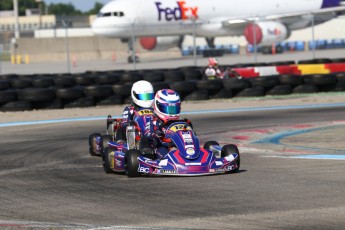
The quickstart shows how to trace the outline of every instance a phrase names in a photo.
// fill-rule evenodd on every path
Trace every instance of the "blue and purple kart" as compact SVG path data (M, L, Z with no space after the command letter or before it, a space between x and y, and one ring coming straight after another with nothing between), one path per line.
M160 159L146 155L140 151L137 144L132 143L136 141L134 133L132 138L127 133L127 143L121 144L112 141L108 141L107 146L101 154L103 159L103 166L106 173L117 172L125 173L130 177L138 177L142 175L158 175L191 176L195 176L226 173L238 171L240 166L240 154L236 145L230 144L221 147L216 141L209 141L205 143L204 147L200 147L198 139L190 125L183 120L179 120L168 124L166 133L164 138L170 147L167 155Z

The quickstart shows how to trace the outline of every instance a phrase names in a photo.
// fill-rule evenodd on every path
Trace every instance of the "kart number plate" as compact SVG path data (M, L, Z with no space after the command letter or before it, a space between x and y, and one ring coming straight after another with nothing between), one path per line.
M141 116L149 115L153 115L153 111L146 109L147 110L142 110L138 111L138 114Z

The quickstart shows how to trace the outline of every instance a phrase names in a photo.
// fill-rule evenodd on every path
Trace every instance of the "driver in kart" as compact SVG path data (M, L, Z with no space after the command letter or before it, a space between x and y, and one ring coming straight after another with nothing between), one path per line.
M167 130L167 122L181 120L180 118L181 102L179 94L173 90L169 89L162 89L157 92L154 98L153 108L155 116L153 120L150 123L150 127L145 134L142 141L151 146L155 151L156 158L162 158L168 153L172 143L168 143L164 137ZM187 119L183 119L182 121L187 123L192 127L191 122Z
M131 92L131 97L133 102L132 104L125 107L122 114L122 120L120 124L120 126L117 130L116 135L116 139L118 143L124 143L126 140L126 129L129 124L134 120L135 116L138 116L138 111L142 109L148 109L153 111L152 107L154 96L154 90L152 85L149 81L141 80L136 82L132 85Z

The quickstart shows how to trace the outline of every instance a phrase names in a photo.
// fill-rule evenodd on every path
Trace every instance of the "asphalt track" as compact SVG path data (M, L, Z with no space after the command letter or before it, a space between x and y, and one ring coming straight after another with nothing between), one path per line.
M104 120L95 120L6 127L0 127L0 229L48 229L140 229L145 228L176 229L344 229L345 223L344 175L345 169L345 160L311 159L295 159L289 155L303 155L297 152L280 154L265 151L265 147L272 143L255 143L254 147L260 145L264 148L251 151L242 143L241 170L236 174L196 177L145 177L130 179L124 175L112 174L108 175L103 172L100 159L88 154L88 135L96 131L103 132ZM334 143L343 142L344 124L332 122L344 120L345 105L339 105L335 107L295 108L274 110L226 112L184 115L191 120L202 143L210 138L225 141L229 133L238 134L237 139L240 144L247 138L238 138L249 130L259 132L277 127L303 127L307 129L311 127L295 124L333 124L331 132L336 141L330 139L325 130L317 129L307 135L303 132L281 138L282 143L296 143L297 139L306 146L319 143L318 151L322 153L322 148L331 148ZM335 147L339 156L344 157L343 144ZM264 139L265 135L261 133L258 139Z

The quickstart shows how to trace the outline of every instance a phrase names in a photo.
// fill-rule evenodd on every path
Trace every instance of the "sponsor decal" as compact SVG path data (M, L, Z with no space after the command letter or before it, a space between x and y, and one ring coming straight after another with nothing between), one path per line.
M226 172L227 171L231 171L235 169L235 166L233 165L229 165L225 167Z
M195 150L192 148L188 148L186 151L186 152L188 155L192 155L195 154Z
M138 171L144 173L149 173L150 172L149 168L145 167L140 167Z
M160 170L161 173L170 174L176 174L176 171L174 170Z
M222 169L210 169L209 172L223 172L226 170Z
M117 167L121 167L121 160L119 160L115 158L115 163Z

